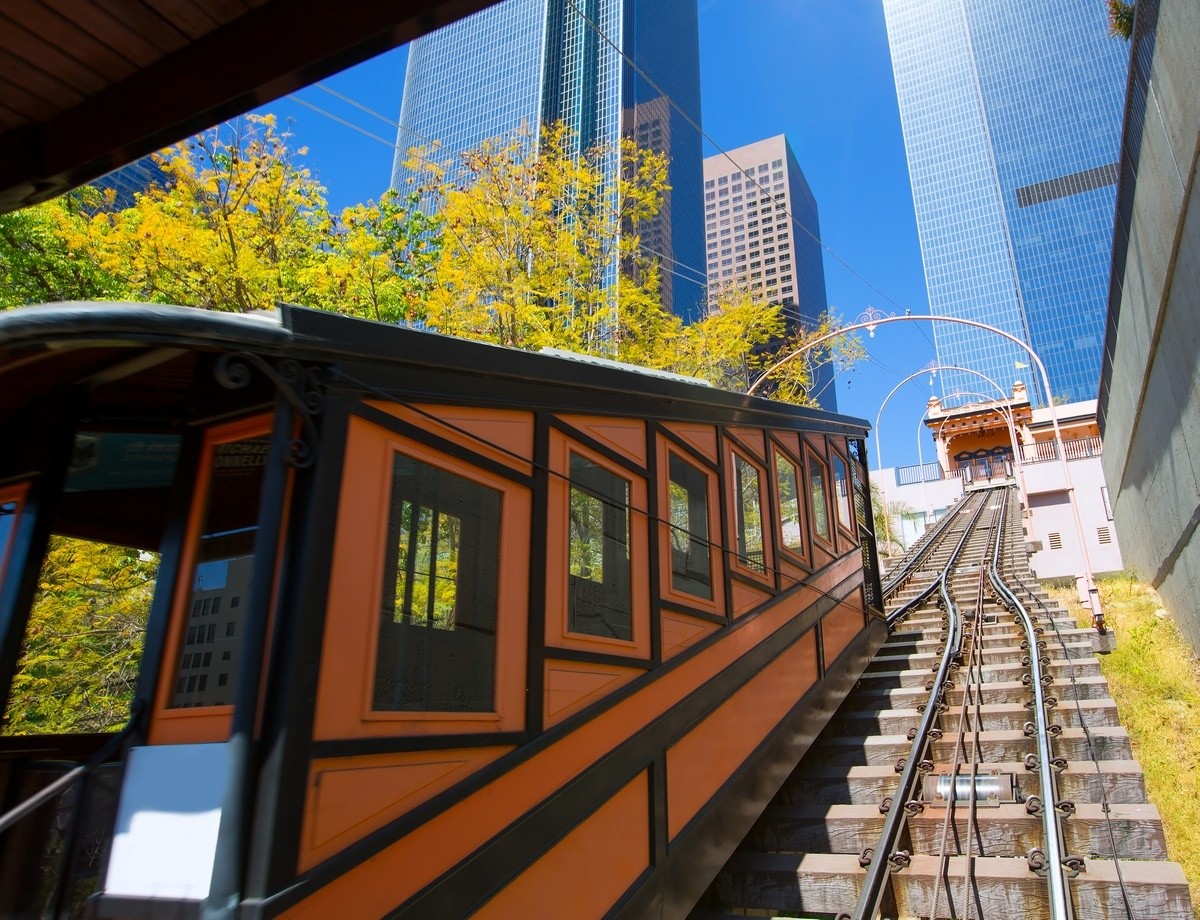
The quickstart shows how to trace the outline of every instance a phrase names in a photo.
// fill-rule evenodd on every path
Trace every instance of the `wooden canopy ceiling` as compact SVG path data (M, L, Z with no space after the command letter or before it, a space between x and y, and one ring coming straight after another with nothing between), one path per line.
M51 198L205 128L309 84L490 5L494 0L93 0L5 0L0 6L0 214Z

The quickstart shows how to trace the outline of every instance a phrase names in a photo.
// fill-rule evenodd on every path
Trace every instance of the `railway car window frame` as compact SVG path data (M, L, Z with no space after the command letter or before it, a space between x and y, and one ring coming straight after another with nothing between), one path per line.
M746 457L735 448L730 453L730 480L732 507L731 522L733 529L734 560L739 567L762 579L768 576L767 541L764 511L766 507L763 497L765 473L759 464ZM757 535L761 561L755 561L749 554L753 552L751 534L747 529L754 526L753 519L757 515ZM748 471L753 473L753 480L744 479L743 474ZM748 489L753 484L753 495ZM752 499L753 507L747 505Z
M833 505L839 525L852 542L855 538L856 530L853 500L851 494L852 484L848 461L839 450L833 449L830 453L832 464Z
M627 478L571 449L568 454L569 488L567 534L568 573L568 633L627 641L633 640L633 622L630 500L631 484Z
M426 420L439 445L428 444L406 422L403 405L367 402L373 414L370 419L351 411L346 429L344 455L337 483L338 498L312 737L318 740L399 737L438 733L461 734L519 730L524 727L531 536L532 496L519 458L512 458L511 475L503 474L484 445L468 432L441 431ZM374 709L375 665L378 656L380 602L387 573L384 546L387 539L395 453L402 454L499 492L501 499L493 710L476 712ZM532 425L532 419L511 414L502 418ZM445 440L454 443L453 455L439 448ZM395 417L395 429L385 415Z
M810 446L805 445L806 465L806 480L808 488L808 503L813 536L832 549L834 541L834 531L831 525L832 513L829 500L829 491L826 485L829 479L828 469L825 462ZM818 509L818 501L822 503Z
M640 463L631 458L629 466L624 465L557 428L550 428L550 472L548 500L548 543L545 564L546 592L549 613L545 619L545 641L548 649L560 648L649 659L651 654L650 627L648 483ZM570 614L572 588L570 571L571 455L582 458L628 484L628 500L630 577L631 631L628 639L573 630Z
M241 607L253 586L236 595L229 594L228 582L221 583L222 573L205 561L199 561L201 542L209 515L214 473L222 446L270 439L274 418L270 415L260 415L210 427L205 433L196 474L196 488L188 514L187 535L175 587L167 642L158 686L151 737L152 744L224 740L230 727L239 661L234 657L245 630L238 626L251 611ZM196 678L195 690L183 689L184 694L200 693L200 672L184 676L182 670L196 671L197 657L201 671L217 675L211 686L205 681L205 692L220 688L231 697L228 703L202 705L175 705L181 679ZM266 457L257 444L252 452L239 451L228 454L231 466L253 466L258 456ZM203 599L193 597L199 591L221 591L221 605L228 615L219 622L212 608L218 596L212 596L206 613ZM253 570L253 544L250 553L237 557ZM254 532L259 527L257 502L252 511ZM228 675L224 684L219 683L220 673ZM260 614L271 616L271 609Z
M776 503L778 507L779 545L782 549L805 560L808 558L807 533L804 509L805 503L802 498L804 479L801 465L776 445L772 450L776 492ZM786 479L790 479L793 491L792 501L795 505L795 527L798 531L797 543L788 543L787 529L789 522L785 509L785 493L784 484ZM790 470L790 477L782 467L784 463Z
M710 601L714 600L710 490L711 476L697 465L684 459L678 452L669 450L667 454L666 511L668 537L666 550L670 557L671 589ZM703 560L703 571L697 566L697 560ZM703 529L695 527L698 522Z
M492 712L495 708L500 543L503 496L501 492L400 450L393 453L383 580L374 660L372 712ZM461 674L469 679L464 683L455 679Z

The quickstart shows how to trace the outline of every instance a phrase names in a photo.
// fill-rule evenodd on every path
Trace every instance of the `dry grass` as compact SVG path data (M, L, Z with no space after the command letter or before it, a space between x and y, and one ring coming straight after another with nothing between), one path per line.
M1162 813L1170 858L1182 866L1188 880L1194 904L1200 904L1200 730L1200 662L1183 638L1153 589L1127 575L1113 575L1097 580L1106 620L1117 636L1117 647L1111 654L1100 656L1101 667L1144 772L1149 797ZM1076 601L1074 588L1048 588L1051 595L1075 615L1081 625L1087 625L1090 617Z

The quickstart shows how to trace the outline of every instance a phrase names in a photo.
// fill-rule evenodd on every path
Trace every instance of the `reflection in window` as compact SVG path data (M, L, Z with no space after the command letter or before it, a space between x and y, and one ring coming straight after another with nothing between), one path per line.
M674 454L669 454L669 510L672 588L706 599L712 599L711 563L708 536L708 510L707 477L703 472Z
M836 453L833 458L835 482L835 488L839 522L848 529L853 529L850 503L848 473L846 464Z
M785 457L777 453L775 457L780 513L781 530L783 545L789 549L803 553L804 546L800 510L798 478L798 472L794 464Z
M633 639L632 626L629 496L629 481L573 452L570 456L568 631L629 641Z
M258 508L269 442L267 437L260 436L217 444L211 454L206 503L192 575L192 585L170 704L170 708L233 704L242 642L243 601L249 594L253 567Z
M0 502L0 576L4 575L4 567L8 554L8 549L17 515L18 505L16 501Z
M494 689L501 497L499 491L398 453L394 456L373 706L375 710L437 712L488 712L494 709Z
M824 468L822 463L814 457L809 457L809 479L811 499L813 528L824 540L830 540L830 531L826 492L824 480Z
M765 573L764 544L760 498L759 473L756 467L735 453L733 459L736 494L736 521L737 553L742 563L756 572Z

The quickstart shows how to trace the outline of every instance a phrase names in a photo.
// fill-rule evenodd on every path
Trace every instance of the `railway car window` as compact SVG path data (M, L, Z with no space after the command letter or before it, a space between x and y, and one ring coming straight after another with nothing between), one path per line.
M849 484L847 466L840 456L835 454L833 460L836 500L837 509L839 522L847 529L853 530L853 520L850 502Z
M764 542L760 496L760 479L758 469L735 452L733 459L736 499L736 529L737 553L741 562L747 567L758 573L765 573Z
M706 599L712 600L711 562L709 540L708 478L705 473L671 452L669 456L669 506L672 588Z
M801 520L799 478L798 471L795 465L783 455L776 453L775 458L782 541L784 546L796 552L803 553L804 547L804 538Z
M385 577L374 686L374 709L387 711L484 712L494 709L501 496L496 490L399 453L394 456Z
M825 472L823 464L818 459L810 456L808 460L809 472L809 481L813 526L817 534L827 541L831 538L825 482Z
M157 553L56 534L51 536L42 564L8 704L1 735L66 734L117 731L128 719L142 654L142 644L157 573Z
M244 621L253 568L258 508L269 444L267 436L254 436L216 444L210 453L205 507L196 548L190 596L187 603L169 708L233 705L235 696Z
M629 503L630 486L627 480L573 452L570 457L569 544L569 631L577 633L632 641L632 614Z

